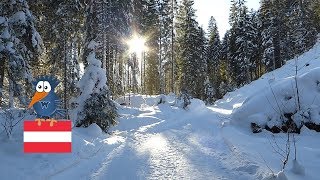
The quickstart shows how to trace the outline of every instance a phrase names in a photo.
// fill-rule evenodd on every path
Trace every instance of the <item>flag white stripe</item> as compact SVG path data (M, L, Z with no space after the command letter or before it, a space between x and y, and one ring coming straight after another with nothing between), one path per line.
M27 131L29 132L24 132L24 142L71 142L71 132L65 132L61 131L53 132L41 131L37 131L31 132L33 131Z

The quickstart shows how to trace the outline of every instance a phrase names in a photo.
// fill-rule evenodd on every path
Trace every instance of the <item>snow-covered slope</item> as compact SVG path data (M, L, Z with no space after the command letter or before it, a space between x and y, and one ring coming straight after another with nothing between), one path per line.
M284 66L271 72L265 74L260 78L258 80L254 81L247 85L232 92L226 94L223 99L217 101L216 103L219 107L223 107L227 109L232 109L241 106L244 101L248 98L255 95L259 94L266 89L270 89L270 84L278 83L278 82L282 81L287 78L295 76L295 69L296 61L297 59L298 71L298 76L306 73L315 68L320 67L320 40L318 40L314 47L309 50L309 51L294 59L287 61Z
M250 157L255 157L257 162L262 166L267 167L266 172L272 171L276 172L281 169L282 159L281 155L285 149L286 135L282 133L274 135L269 132L264 130L258 134L253 134L249 128L251 121L261 125L273 126L279 124L280 114L287 113L293 113L292 119L298 124L302 119L319 123L319 109L320 101L319 96L320 68L320 45L319 41L312 49L298 57L289 61L282 67L272 72L265 74L259 79L241 88L229 93L222 99L216 102L215 108L220 109L224 109L231 113L230 119L225 121L225 125L223 129L223 135L230 143L241 151L250 154ZM317 142L320 137L319 133L308 129L306 127L302 127L300 135L296 135L297 141L297 161L294 161L293 148L291 143L291 152L288 163L284 172L288 179L319 179L317 172L318 166L316 162L320 157L320 146ZM296 86L294 78L295 75L296 63L298 67L297 78L301 108L301 112L295 112L297 99L295 86Z
M245 125L249 126L251 122L255 123L262 127L266 126L271 127L276 126L280 127L282 124L282 118L284 114L290 114L293 120L299 127L304 122L310 121L319 124L320 120L320 95L320 66L295 78L293 77L289 77L277 80L278 81L271 82L260 91L250 96L244 101L242 106L234 110L233 114L233 118L237 124ZM299 99L296 91L297 89L299 94Z
M216 105L233 111L232 116L234 120L233 122L245 127L248 128L251 122L258 124L263 127L267 125L270 127L281 124L279 117L286 113L290 113L294 114L293 119L298 125L304 117L309 120L318 123L320 110L319 106L320 102L320 98L319 94L320 90L320 42L318 42L312 49L298 57L289 61L282 67L264 75L259 79L241 88L227 94L223 99L216 102ZM299 91L300 108L300 112L296 112L298 102L297 97L295 79L296 67L297 65L297 83Z

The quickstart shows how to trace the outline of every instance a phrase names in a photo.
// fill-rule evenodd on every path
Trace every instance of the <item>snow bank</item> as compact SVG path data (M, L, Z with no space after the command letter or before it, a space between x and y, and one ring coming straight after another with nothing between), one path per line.
M298 113L298 101L295 82L295 78L293 77L285 78L276 82L269 83L269 87L258 93L250 96L243 102L242 106L234 110L232 117L237 123L249 125L252 122L262 126L268 125L269 127L281 125L281 116L287 113L295 114L292 117L296 124L301 124L301 121L309 120L318 124L320 121L319 117L320 111L320 107L318 106L320 103L320 68L315 68L309 72L297 77L300 105L300 110Z

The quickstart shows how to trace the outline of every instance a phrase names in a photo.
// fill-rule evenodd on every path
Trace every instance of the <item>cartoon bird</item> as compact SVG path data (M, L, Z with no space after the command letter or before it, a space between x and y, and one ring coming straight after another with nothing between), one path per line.
M36 88L36 91L30 103L28 108L29 108L33 107L37 115L36 121L38 122L38 126L41 126L41 122L44 121L50 121L50 126L53 126L53 122L54 123L58 122L55 120L50 118L57 113L61 115L62 115L62 111L63 110L59 109L60 101L58 97L54 91L54 89L59 83L59 82L56 78L49 76L42 76L38 78L37 79L33 84Z

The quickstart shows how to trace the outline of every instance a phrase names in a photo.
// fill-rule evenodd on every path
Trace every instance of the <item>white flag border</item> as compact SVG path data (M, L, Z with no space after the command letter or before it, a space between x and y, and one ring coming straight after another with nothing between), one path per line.
M25 131L24 134L24 142L71 142L72 140L72 136L70 131Z

